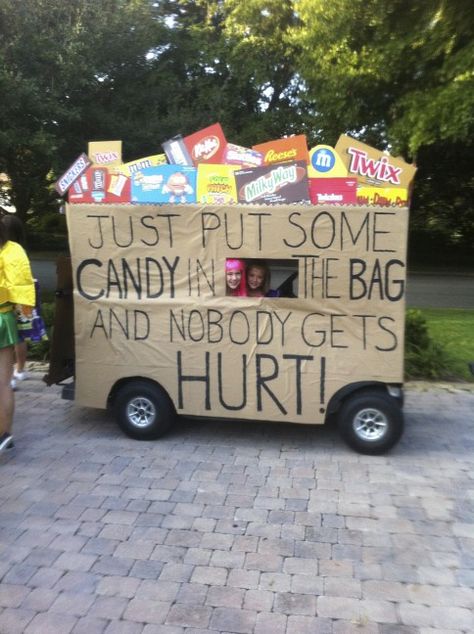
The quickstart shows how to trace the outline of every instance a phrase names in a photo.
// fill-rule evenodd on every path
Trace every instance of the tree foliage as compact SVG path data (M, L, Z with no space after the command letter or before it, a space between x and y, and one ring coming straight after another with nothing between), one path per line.
M471 0L346 0L298 0L295 4L301 19L300 27L294 31L294 37L301 42L299 69L318 110L323 131L330 136L336 135L335 125L370 137L382 144L389 144L413 157L419 148L433 143L459 141L474 130L474 38L474 9Z
M345 130L380 148L390 147L391 151L417 163L418 167L411 225L444 238L438 245L461 247L472 250L474 244L473 163L474 153L474 6L471 0L342 0L296 0L294 5L301 20L291 35L300 43L298 67L313 105L321 137L331 144Z
M473 244L472 162L474 158L474 14L472 0L245 0L28 0L0 0L0 117L0 170L10 174L13 200L20 214L45 211L56 197L50 183L87 147L88 140L123 139L125 161L159 151L161 142L179 133L187 134L219 120L230 140L247 145L294 133L306 133L311 144L318 142L333 144L341 132L348 132L381 149L386 147L419 165L412 216L416 226L448 234L451 243Z
M114 112L107 107L113 99L117 83L123 86L129 80L136 80L146 62L146 54L158 39L153 20L153 5L146 1L106 0L77 0L67 3L56 0L30 0L24 3L13 0L0 0L0 86L3 97L0 103L2 126L0 133L0 167L8 173L12 183L12 198L20 215L24 215L38 192L45 184L52 169L75 157L90 136L108 134L114 127Z
M156 60L154 71L155 76L164 68L170 71L170 89L167 93L173 104L169 114L176 113L174 132L188 133L219 120L228 134L235 142L250 143L267 140L273 136L292 132L303 119L295 106L297 94L293 81L296 74L293 61L295 56L291 46L284 45L280 34L286 32L296 22L291 0L275 0L264 2L250 0L245 3L235 0L184 0L178 1L168 0L160 3L162 19L173 25L169 32L169 46Z
M270 37L276 19L282 31L294 22L291 1L273 2L271 15L259 12L258 3L243 13L239 2L168 0L76 0L69 4L60 0L0 0L0 86L6 98L0 103L0 114L4 124L0 133L0 167L11 177L13 201L21 216L38 201L42 206L49 200L43 189L84 149L89 140L117 138L124 140L124 158L133 158L157 151L162 141L178 133L186 134L219 120L235 141L249 142L291 132L296 125L298 114L294 109L293 66L279 40ZM246 20L253 25L255 38L250 47L242 39L242 23Z

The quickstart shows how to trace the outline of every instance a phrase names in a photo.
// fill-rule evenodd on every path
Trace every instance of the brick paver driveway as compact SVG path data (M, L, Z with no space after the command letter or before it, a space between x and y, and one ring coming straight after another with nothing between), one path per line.
M363 633L396 634L473 633L474 625L474 393L458 389L408 390L406 409L407 431L400 445L386 457L358 456L342 444L335 429L263 424L183 421L162 442L136 442L123 437L107 413L82 409L60 399L58 388L44 388L37 374L17 391L16 449L0 459L0 634L97 634L201 634L208 632L255 634Z

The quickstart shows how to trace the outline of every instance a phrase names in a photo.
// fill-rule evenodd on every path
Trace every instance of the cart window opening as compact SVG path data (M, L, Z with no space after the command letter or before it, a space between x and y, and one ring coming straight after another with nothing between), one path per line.
M268 259L241 259L227 258L225 267L226 287L226 295L236 297L277 297L293 298L298 297L298 262L294 260Z

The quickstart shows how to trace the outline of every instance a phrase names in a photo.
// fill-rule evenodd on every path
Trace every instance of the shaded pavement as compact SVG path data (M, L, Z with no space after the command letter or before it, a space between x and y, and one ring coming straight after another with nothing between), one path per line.
M405 436L388 456L364 457L343 446L335 428L228 422L182 420L162 441L138 442L124 437L106 412L80 408L60 399L60 387L45 388L37 373L18 389L15 423L16 448L0 458L0 633L5 634L199 634L210 633L271 634L466 634L474 631L474 390L460 386L430 387L412 384L407 391Z

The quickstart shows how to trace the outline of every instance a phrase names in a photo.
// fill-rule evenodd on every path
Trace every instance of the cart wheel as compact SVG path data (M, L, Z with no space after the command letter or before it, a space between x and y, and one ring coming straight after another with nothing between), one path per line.
M402 434L404 426L403 414L398 402L387 394L373 391L356 394L346 399L341 408L338 415L338 424L341 435L347 444L358 452L368 454L380 454L386 452L398 442Z
M173 406L166 392L158 386L147 381L133 380L120 388L114 400L114 411L117 422L126 435L138 440L149 440L158 438L165 434L174 422L176 414Z

